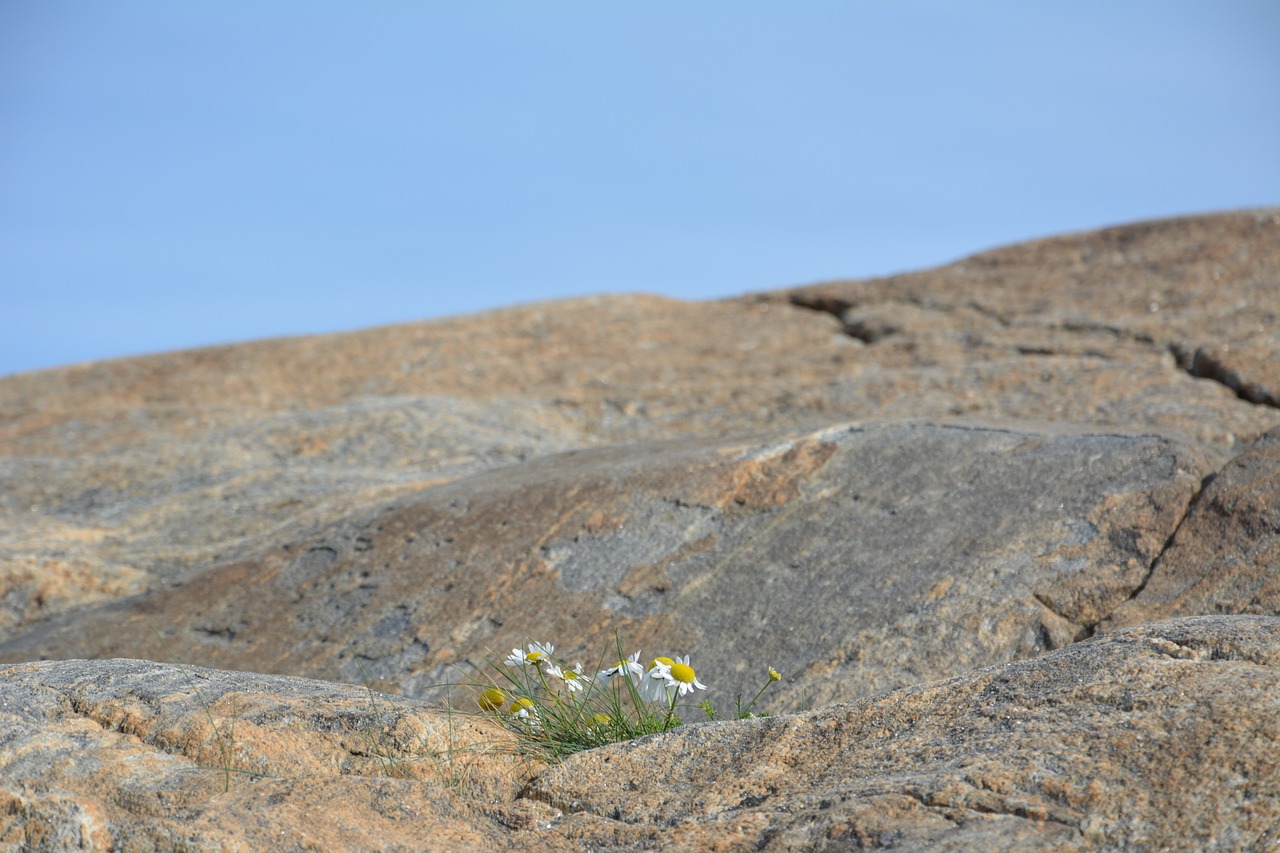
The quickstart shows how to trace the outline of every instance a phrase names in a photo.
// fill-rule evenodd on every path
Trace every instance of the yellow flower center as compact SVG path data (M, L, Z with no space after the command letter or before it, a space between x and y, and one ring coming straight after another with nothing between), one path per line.
M505 704L506 700L505 694L500 690L496 688L485 689L477 700L480 707L486 711L493 711L499 709Z
M675 663L670 668L671 676L678 681L687 684L692 684L695 680L696 676L693 668L686 664L680 663Z
M563 678L567 681L571 680L575 680L579 678L579 674L575 671L570 670L566 670L563 674Z
M598 725L603 726L610 724L612 721L609 715L602 713L595 713L592 717L593 722Z
M673 666L675 662L672 658L664 656L660 656L653 659L650 664L649 669L651 670L660 664L669 667Z
M534 665L541 665L543 654L539 651L530 651L525 656L526 663L527 662Z
M514 714L524 710L530 710L534 708L534 704L533 701L526 697L520 697L512 701L510 713Z
M768 670L768 674L771 681L777 681L781 679L780 673L774 668L770 667Z

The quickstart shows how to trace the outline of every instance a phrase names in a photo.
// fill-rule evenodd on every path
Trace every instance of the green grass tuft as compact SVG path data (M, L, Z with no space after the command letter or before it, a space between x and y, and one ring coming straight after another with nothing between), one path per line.
M570 669L549 644L529 642L526 650L516 649L502 661L490 655L485 679L472 684L479 709L515 731L523 748L543 760L554 762L579 751L670 730L682 724L679 708L700 708L709 720L724 719L709 700L684 704L680 700L706 688L698 679L687 658L660 657L641 665L638 652L628 657L616 633L614 653L601 655L594 675L584 674L580 665ZM770 666L765 684L746 705L737 697L735 719L755 717L751 710L766 688L782 677Z

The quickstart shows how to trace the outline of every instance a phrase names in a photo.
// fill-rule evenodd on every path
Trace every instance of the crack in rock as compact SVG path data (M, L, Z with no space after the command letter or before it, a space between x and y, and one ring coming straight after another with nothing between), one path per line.
M1180 368L1193 377L1212 380L1225 386L1243 400L1258 405L1280 408L1280 393L1260 383L1247 379L1229 366L1221 354L1226 351L1226 347L1198 347L1192 351L1189 347L1172 343L1169 348Z
M1209 379L1224 386L1245 402L1280 409L1280 390L1244 376L1228 363L1226 346L1202 346L1194 348L1181 343L1169 343L1164 346L1174 357L1179 368L1195 378ZM840 321L843 335L871 344L895 332L856 320L848 321L846 313L859 305L858 301L826 293L791 293L786 300L792 306L831 315ZM1105 333L1119 339L1149 345L1157 344L1149 334L1099 322L1071 321L1049 326L1066 332ZM1010 328L1015 324L1009 319L971 299L963 304L940 309L946 311L968 308L994 321L1003 328ZM1038 344L1024 344L1013 347L1019 354L1029 356L1052 356L1060 354L1054 348ZM921 300L905 296L895 301L923 307ZM1108 358L1104 352L1086 354Z
M1135 600L1147 587L1178 536L1179 532L1200 501L1210 483L1215 479L1219 472L1214 470L1202 478L1196 489L1185 505L1181 514L1174 524L1170 533L1152 560L1145 575L1125 601L1112 608L1092 625L1088 626L1091 636L1096 632L1098 627L1127 602Z
M1028 799L1012 798L974 786L967 786L965 791L946 791L926 792L908 787L898 792L918 802L925 808L936 811L940 809L1002 817L1009 817L1038 822L1051 822L1061 825L1078 834L1080 830L1081 815L1043 803L1038 803ZM955 818L943 812L942 816L949 821L956 822Z

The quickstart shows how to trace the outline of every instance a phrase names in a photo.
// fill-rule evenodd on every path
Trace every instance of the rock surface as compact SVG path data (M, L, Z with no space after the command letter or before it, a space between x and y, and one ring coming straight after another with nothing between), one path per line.
M1105 621L1108 626L1130 625L1161 617L1199 613L1280 614L1280 430L1273 430L1218 471L1198 496L1140 595L1124 603Z
M1280 764L1273 759L1280 723L1280 618L1237 616L1189 618L1117 631L1039 656L805 713L737 722L704 723L580 753L549 769L518 756L503 729L487 721L427 708L415 701L322 682L121 660L21 664L0 669L0 711L7 747L0 757L0 841L14 849L247 850L385 849L390 850L759 850L892 848L913 850L1266 849L1280 840Z
M567 813L556 831L599 847L658 844L690 849L854 849L868 847L927 850L1224 849L1261 850L1280 841L1280 765L1273 759L1280 723L1280 620L1273 617L1203 617L1148 625L1096 638L1035 658L798 715L726 724L704 724L579 754L535 778L525 794Z
M1140 589L1209 470L1198 454L1162 437L922 423L867 424L745 441L690 439L574 452L467 477L346 515L305 539L281 538L277 546L127 603L64 615L0 645L9 660L35 659L56 648L62 656L199 660L203 664L354 682L373 675L386 690L441 699L439 685L468 676L467 666L531 638L555 641L560 653L594 667L617 629L636 649L697 654L699 666L721 674L717 692L728 697L755 687L770 663L788 672L791 686L768 706L775 711L849 699L1055 648L1092 634L1097 624Z
M0 670L0 709L5 747L0 763L0 842L21 850L217 850L502 849L502 837L494 831L531 810L513 801L536 766L513 752L511 736L502 727L473 715L450 715L401 697L387 697L346 685L126 660L72 661L8 666Z
M702 849L886 846L1026 849L1262 845L1280 787L1262 738L1274 735L1273 645L1280 590L1280 211L1250 211L1124 226L988 251L940 269L693 304L646 296L598 297L339 335L283 339L83 365L0 378L0 657L6 668L4 842L57 850L75 836L89 846L258 848L283 832L297 847L469 848L666 846ZM398 773L412 755L436 754L444 684L472 677L488 652L538 638L593 667L618 629L631 651L689 653L722 710L777 665L787 680L763 702L779 718L698 727L586 754L544 771L500 750L477 750L468 785ZM227 720L254 734L239 759L269 776L211 772ZM877 720L892 706L927 750L896 760ZM362 754L349 732L382 732L372 710L390 707L394 761ZM469 728L459 744L510 742L499 727L455 714ZM630 783L636 808L616 820L617 785ZM332 817L309 842L296 834L318 812ZM353 682L401 694L381 705ZM242 673L107 658L183 661ZM1220 763L1202 781L1189 772L1203 759ZM927 753L925 776L902 768Z

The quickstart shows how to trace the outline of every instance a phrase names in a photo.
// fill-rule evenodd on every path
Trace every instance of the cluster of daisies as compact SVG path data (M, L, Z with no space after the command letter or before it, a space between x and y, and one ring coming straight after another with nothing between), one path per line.
M477 695L479 707L555 755L666 730L682 723L676 711L680 699L708 688L699 679L687 656L680 657L658 656L642 664L639 651L625 658L619 643L616 662L589 675L579 663L571 668L555 656L553 644L532 641L525 649L515 648L500 664L494 659L489 660L493 674ZM739 696L738 717L747 717L763 687L744 709ZM710 720L719 718L712 704L705 700L699 705ZM766 687L781 676L771 667Z

